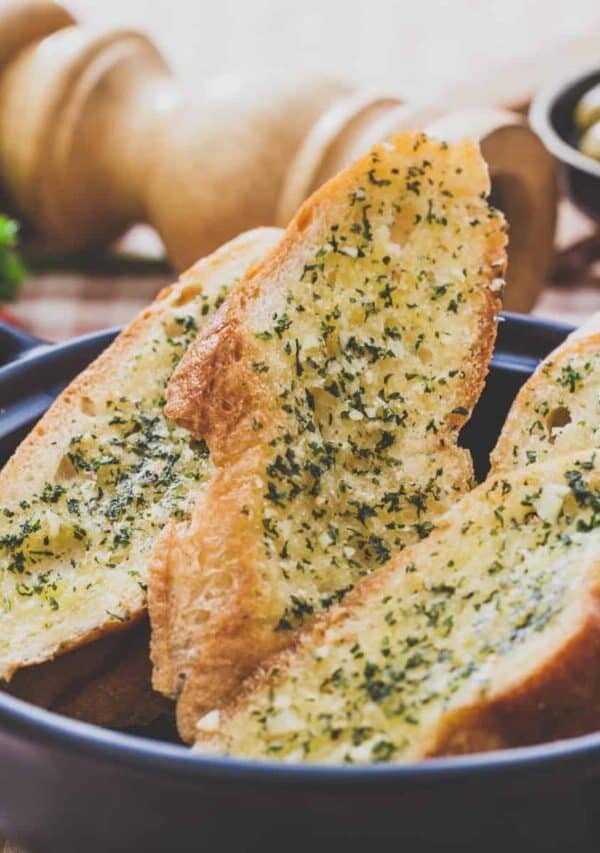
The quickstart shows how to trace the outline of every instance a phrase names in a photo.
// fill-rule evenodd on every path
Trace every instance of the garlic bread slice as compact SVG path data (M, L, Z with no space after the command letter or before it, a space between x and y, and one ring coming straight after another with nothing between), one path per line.
M9 679L18 668L43 661L138 619L145 610L147 570L154 539L170 518L184 518L211 469L206 445L163 416L165 385L186 348L223 300L229 288L273 246L281 233L276 229L261 229L241 236L195 266L139 316L94 363L65 390L19 448L0 474L0 679Z
M303 206L266 262L238 285L213 324L188 351L169 384L166 413L207 443L215 471L202 487L190 521L172 524L160 542L151 574L149 597L156 688L178 699L178 725L184 739L193 741L196 719L221 702L266 655L291 642L294 630L321 610L340 600L360 577L383 565L393 553L429 534L433 520L471 486L470 454L457 446L457 435L481 392L494 342L506 238L502 216L487 205L488 173L475 142L450 146L418 134L407 134L378 147L320 189Z
M536 743L597 730L600 702L600 457L592 450L498 475L473 490L437 522L437 529L427 540L404 551L380 571L360 582L344 600L301 632L294 647L279 654L248 680L236 698L226 707L208 712L197 724L197 748L204 752L284 761L333 763L404 762L433 756L481 751Z
M600 315L594 315L581 327L568 336L564 343L547 357L523 386L512 405L496 446L491 456L492 470L499 471L533 464L548 457L600 446Z

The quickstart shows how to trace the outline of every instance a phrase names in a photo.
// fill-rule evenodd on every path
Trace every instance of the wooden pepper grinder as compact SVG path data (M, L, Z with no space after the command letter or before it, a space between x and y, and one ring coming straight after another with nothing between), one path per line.
M345 82L328 79L238 84L217 80L200 85L192 98L181 89L161 55L145 36L131 31L98 32L77 24L66 10L49 0L21 0L7 4L0 15L0 186L12 209L29 220L62 249L79 249L106 244L135 222L146 221L156 227L176 268L182 269L242 230L259 225L286 224L302 200L320 184L372 144L406 128L423 128L455 137L474 136L480 139L495 183L494 192L512 227L512 243L506 306L515 310L529 310L542 286L551 259L556 201L552 160L531 130L515 115L455 114L449 121L447 104L408 107L394 94L357 93Z
M105 244L134 222L147 221L157 228L176 267L183 268L249 226L273 222L278 193L286 170L301 142L322 111L349 89L348 85L332 80L307 79L300 84L270 82L243 87L214 80L191 98L181 90L162 56L144 35L126 30L101 32L76 24L68 13L54 2L21 2L9 4L0 16L0 183L17 210L62 248L76 249Z

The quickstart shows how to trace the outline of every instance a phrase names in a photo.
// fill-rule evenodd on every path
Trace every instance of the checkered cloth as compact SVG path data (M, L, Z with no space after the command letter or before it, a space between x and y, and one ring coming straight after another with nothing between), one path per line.
M24 285L18 302L8 309L28 332L45 340L61 341L104 328L123 325L133 318L144 306L151 302L161 288L175 279L175 274L155 274L139 276L123 275L116 276L54 272L32 276Z
M23 285L18 302L7 307L16 320L31 334L49 341L61 341L103 329L126 324L144 307L152 301L161 288L175 280L177 275L164 264L165 249L156 232L149 226L141 224L133 227L123 236L96 262L86 258L85 271L77 269L77 264L72 262L69 270L57 270L33 273ZM45 258L45 250L34 234L24 247L34 256ZM44 269L43 261L38 261L40 269Z

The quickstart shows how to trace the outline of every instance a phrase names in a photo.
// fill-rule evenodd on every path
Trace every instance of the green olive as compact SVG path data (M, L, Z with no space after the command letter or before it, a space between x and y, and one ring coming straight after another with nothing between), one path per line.
M585 130L600 119L600 83L598 83L584 94L577 103L574 116L575 123L580 130Z
M588 128L583 135L579 143L579 150L587 156L600 161L600 120L597 121Z

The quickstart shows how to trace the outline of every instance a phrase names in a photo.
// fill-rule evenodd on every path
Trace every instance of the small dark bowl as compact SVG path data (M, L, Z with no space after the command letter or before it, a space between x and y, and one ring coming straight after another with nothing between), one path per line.
M600 848L600 733L565 741L479 755L435 759L418 764L355 766L292 765L202 756L180 745L98 728L39 709L0 691L0 833L24 845L31 853L201 853L276 853L393 851L403 853L474 852L492 850L597 853ZM0 465L66 384L110 343L117 331L110 330L51 347L0 324ZM516 393L542 358L563 341L570 327L524 316L504 314L485 390L461 439L473 453L479 477L485 476L488 455Z
M581 153L577 148L579 132L574 123L574 110L581 96L600 81L600 67L579 74L575 79L553 83L542 89L533 101L530 111L530 123L548 149L563 164L568 192L581 211L600 221L600 163L592 158Z

